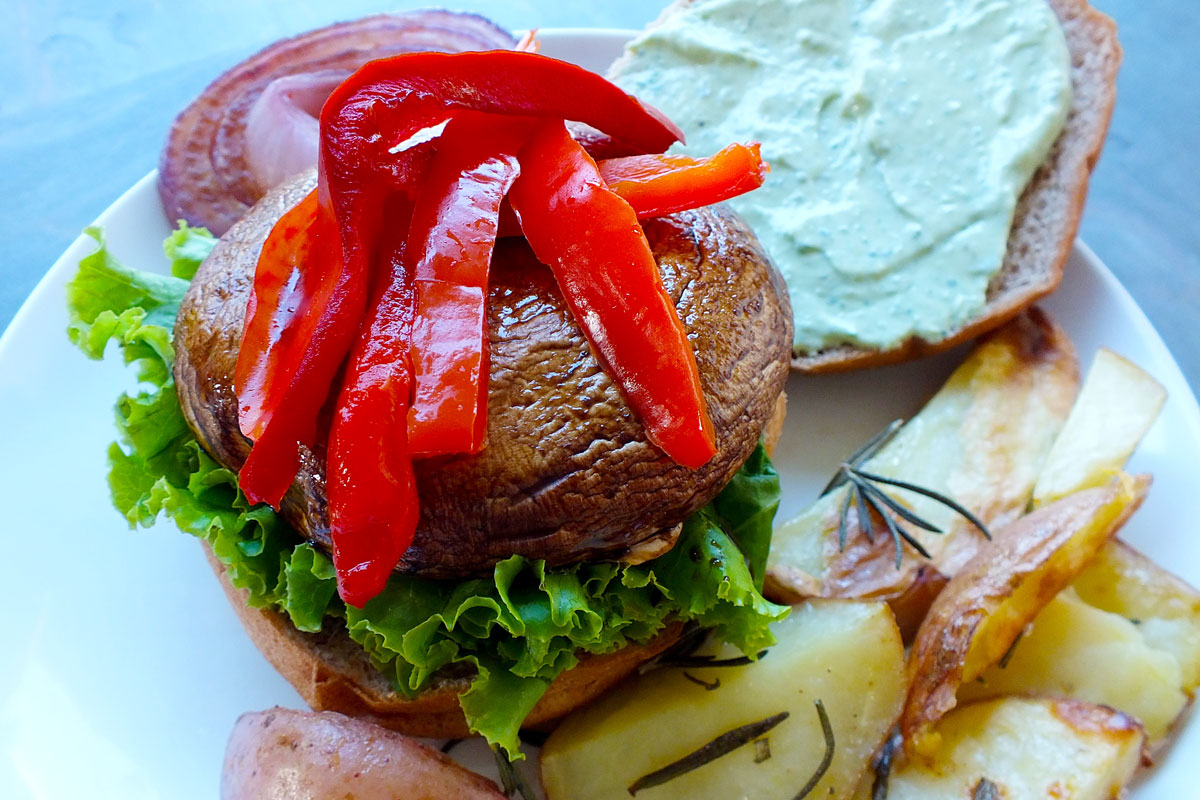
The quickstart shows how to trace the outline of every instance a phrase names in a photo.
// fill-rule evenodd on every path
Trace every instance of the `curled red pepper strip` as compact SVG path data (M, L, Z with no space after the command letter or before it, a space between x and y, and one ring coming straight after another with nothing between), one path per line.
M620 387L628 403L645 425L648 438L676 462L696 469L709 461L716 452L714 430L706 410L695 357L671 298L666 293L651 249L632 207L607 187L595 163L559 120L542 122L519 156L522 170L510 192L511 203L534 253L553 270L563 295L606 371Z
M490 262L496 238L500 205L518 172L517 154L535 124L526 118L473 114L452 118L437 142L437 152L416 203L406 249L415 279L416 309L411 348L415 385L408 422L410 452L416 457L481 450L485 439L488 379L486 297Z
M321 167L333 183L390 162L393 148L418 132L462 111L576 120L606 133L638 153L659 153L684 136L660 111L638 101L605 79L578 66L532 53L513 51L463 53L411 53L367 63L332 92L322 111ZM334 194L349 188L333 186Z
M405 264L403 241L405 226L399 226L380 257L388 268L377 273L375 294L362 330L351 351L330 427L327 476L331 536L339 594L347 603L360 608L383 589L390 574L412 542L419 517L418 496L407 439L407 417L413 378L409 350L415 304L412 270ZM403 211L393 203L394 216L403 218Z
M639 219L646 219L721 202L760 187L769 168L760 156L758 142L749 145L733 144L708 158L656 154L595 160L601 175L612 190L632 206ZM520 226L508 203L501 208L499 236L521 236ZM594 159L595 153L588 144L572 134Z
M678 155L657 154L608 159L598 162L600 173L610 189L627 201L635 210L639 219L655 217L721 202L757 188L763 183L768 168L761 158L759 143L746 145L734 143L710 157L697 159Z

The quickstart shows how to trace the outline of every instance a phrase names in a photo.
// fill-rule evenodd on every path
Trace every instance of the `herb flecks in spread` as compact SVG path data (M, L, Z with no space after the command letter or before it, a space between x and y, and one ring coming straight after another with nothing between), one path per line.
M412 457L477 451L484 443L487 383L486 275L506 193L522 231L540 260L548 265L599 361L618 385L652 442L677 463L698 469L717 452L692 347L662 280L635 208L609 186L599 166L566 129L564 119L586 122L636 154L660 152L683 135L662 115L581 67L527 53L498 51L455 55L420 53L369 63L335 89L322 110L317 189L273 229L260 258L236 369L240 427L255 443L239 477L248 498L277 507L299 469L299 446L313 449L322 434L317 419L329 396L333 401L327 474L330 528L340 595L358 608L380 592L414 537L419 517ZM654 214L664 206L691 207L758 185L763 171L756 148L723 151L707 165L677 158L649 162L650 177L623 160L609 171ZM686 178L699 172L706 192L690 193Z
M1063 126L1070 100L1069 56L1057 18L1043 0L965 0L951 4L904 0L882 4L828 0L698 0L636 38L614 76L619 85L662 108L688 132L689 148L706 153L732 139L759 139L773 172L760 191L732 203L757 232L788 283L795 319L795 346L801 353L845 343L884 350L914 335L934 341L972 317L982 307L988 282L1001 266L1016 201Z

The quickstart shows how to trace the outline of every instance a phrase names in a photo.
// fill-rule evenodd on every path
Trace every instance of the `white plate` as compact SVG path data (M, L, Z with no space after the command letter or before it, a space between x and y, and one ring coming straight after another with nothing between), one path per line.
M92 243L81 236L45 276L0 340L0 419L6 419L0 463L8 608L0 660L0 798L214 798L225 743L237 715L273 705L301 706L301 700L249 643L193 540L164 523L149 531L130 531L109 503L105 450L113 437L111 403L132 380L116 359L87 363L67 341L63 287ZM1155 488L1124 534L1132 543L1194 584L1200 584L1200 491L1200 411L1177 366L1149 322L1114 276L1081 244L1072 255L1062 287L1046 305L1073 336L1085 366L1098 346L1105 345L1140 363L1171 392L1161 417L1134 457L1132 469L1154 473ZM788 424L777 462L784 476L784 518L805 506L845 454L895 416L910 416L955 364L954 354L923 362L844 376L791 379ZM113 253L130 266L166 270L160 244L168 230L151 174L134 186L100 217ZM1162 764L1137 788L1136 799L1195 796L1194 764L1200 756L1200 725L1189 725ZM543 30L544 52L601 69L617 54L627 34L619 31Z

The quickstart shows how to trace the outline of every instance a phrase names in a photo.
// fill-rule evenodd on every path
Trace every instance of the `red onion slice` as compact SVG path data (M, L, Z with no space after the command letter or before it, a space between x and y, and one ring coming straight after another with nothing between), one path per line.
M291 176L315 165L318 157L320 109L328 96L350 73L334 70L286 76L269 83L251 108L245 120L244 141L245 160L254 180L255 190L262 193Z
M511 49L516 42L510 34L481 16L438 10L426 10L368 17L354 22L340 23L273 44L221 75L175 120L160 158L159 190L167 216L223 234L268 188L263 181L272 181L299 161L301 144L296 141L307 123L301 118L311 107L322 76L329 78L334 72L346 75L368 61L404 52L426 51L457 52L472 50ZM297 83L278 86L259 111L252 150L261 156L275 140L295 142L297 150L274 164L270 158L251 158L248 148L248 125L260 97L271 83L288 75L304 75ZM285 132L271 131L271 120L282 119L293 127Z

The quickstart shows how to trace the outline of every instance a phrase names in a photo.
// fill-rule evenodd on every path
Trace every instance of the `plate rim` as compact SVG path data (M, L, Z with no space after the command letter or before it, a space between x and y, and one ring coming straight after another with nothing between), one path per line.
M1188 427L1187 439L1200 443L1200 402L1175 358L1144 311L1112 271L1081 239L1073 241L1070 258L1078 257L1099 280L1104 290L1118 305L1140 341L1161 364L1161 369L1156 368L1156 377L1171 388L1167 402L1173 404ZM0 335L0 366L15 356L11 352L44 303L64 305L61 284L70 279L81 258L94 250L93 240L82 232L43 274ZM90 224L106 228L114 218L126 214L128 206L146 200L145 193L152 193L157 201L157 170L151 170L122 193ZM638 32L632 30L615 28L581 28L544 28L539 32L544 36L564 39L583 37L614 43L619 37L623 41ZM1157 769L1143 773L1137 784L1158 773ZM163 219L170 225L164 212ZM1197 724L1193 718L1191 728ZM1186 721L1180 730L1188 726Z

